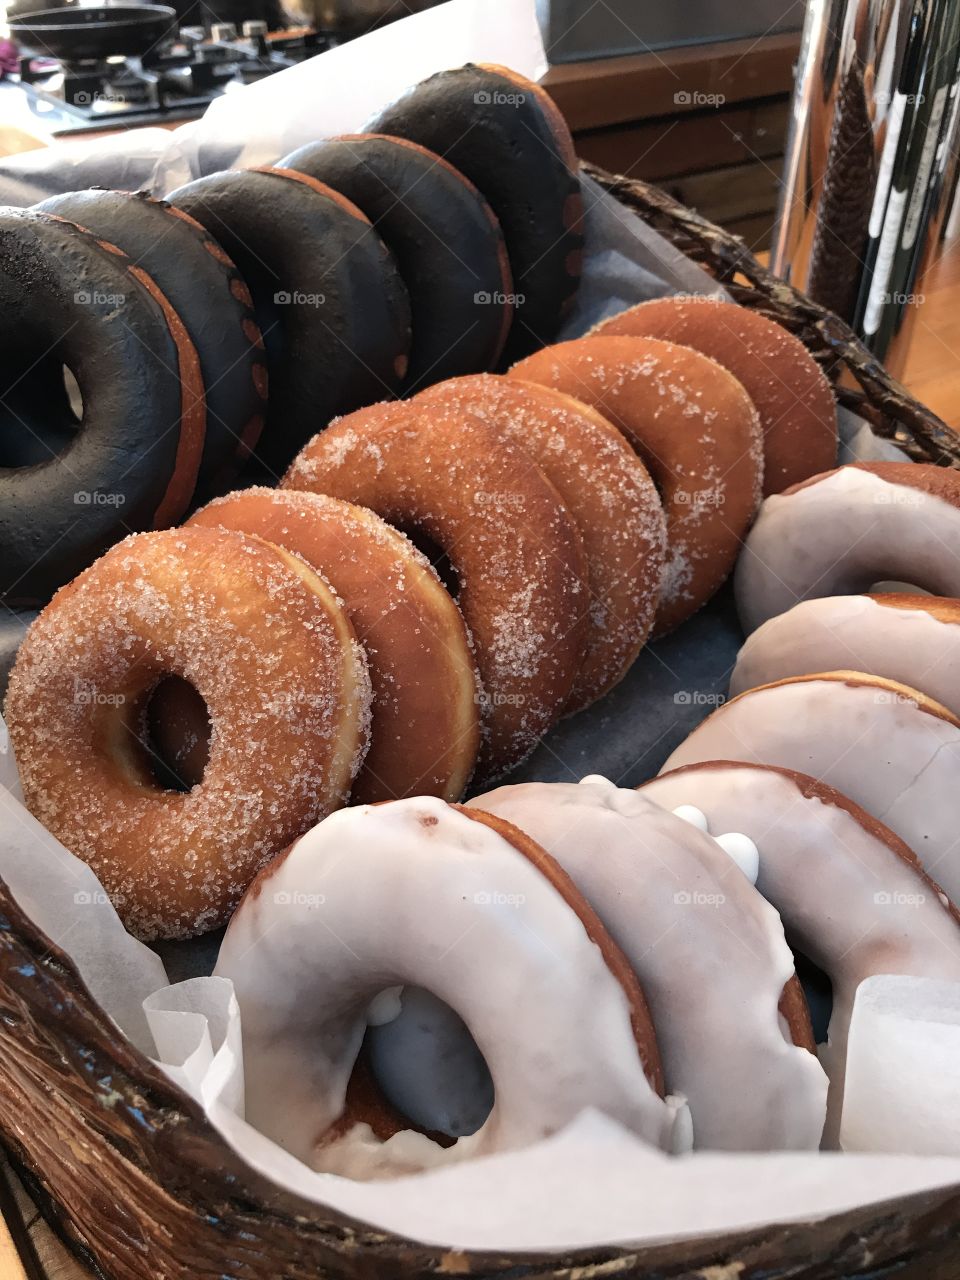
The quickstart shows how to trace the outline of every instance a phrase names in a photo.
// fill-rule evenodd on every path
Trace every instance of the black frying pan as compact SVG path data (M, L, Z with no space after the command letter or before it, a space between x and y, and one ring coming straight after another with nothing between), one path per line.
M71 7L41 10L9 21L10 36L27 51L68 61L100 59L116 55L137 55L145 52L175 30L177 19L175 8L156 5L131 5L110 7Z

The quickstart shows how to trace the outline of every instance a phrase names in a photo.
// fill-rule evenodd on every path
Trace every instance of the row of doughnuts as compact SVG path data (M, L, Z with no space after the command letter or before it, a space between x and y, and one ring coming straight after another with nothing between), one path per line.
M593 1105L662 1149L796 1150L837 1147L841 1127L847 1038L858 985L872 974L896 972L960 981L960 914L898 836L836 790L796 770L758 764L707 761L669 770L634 792L593 776L576 785L535 783L501 787L458 807L423 798L344 810L325 820L264 869L230 921L214 972L233 981L242 1015L248 1121L315 1169L362 1178L392 1176L525 1145L554 1132ZM820 966L833 985L826 1044L817 1056L807 1001L796 976L791 946Z
M368 133L312 144L271 167L218 174L187 184L163 202L138 194L92 190L53 197L31 210L0 210L0 294L4 344L17 374L2 404L9 444L0 481L0 533L11 554L5 557L0 592L9 603L41 603L124 533L176 524L195 497L223 491L243 461L274 479L323 422L363 404L449 376L493 368L506 348L513 358L552 338L576 291L582 242L579 182L570 134L545 91L504 68L467 66L426 80L381 115ZM77 378L82 410L64 386L64 366ZM453 127L466 113L471 129Z
M760 493L762 436L752 401L734 375L693 349L657 339L599 334L547 349L512 368L508 376L480 375L448 380L404 401L379 403L335 421L304 447L277 490L255 488L213 500L180 531L122 544L56 596L29 634L13 676L6 708L28 804L70 849L91 861L134 930L144 936L180 936L223 924L258 865L348 796L364 803L423 793L457 801L470 779L490 782L522 760L557 719L590 704L621 680L653 629L668 630L700 606L724 580ZM234 756L239 714L190 648L197 643L208 660L214 609L229 607L217 594L200 609L189 594L206 586L194 544L200 529L229 531L305 561L334 594L341 645L359 649L372 698L343 706L335 734L352 743L305 802L300 765L290 770L291 804L279 819L254 802L248 839L230 816L238 798L256 786L257 770ZM234 626L257 654L259 716L273 703L268 661L277 641L256 611ZM677 302L729 327L759 322L727 304ZM244 728L268 747L271 777L282 791L283 754L269 729ZM405 532L446 558L453 600ZM141 811L162 854L140 881ZM114 639L85 622L81 599L115 615ZM224 538L213 544L235 576L245 562L239 546ZM324 706L338 695L317 667L323 690L303 687L309 706ZM69 696L78 683L121 699L116 706ZM67 635L83 637L68 671L57 666ZM157 641L150 612L160 599L172 625ZM176 792L143 795L142 781L175 782ZM146 644L159 647L148 664L123 665ZM224 805L224 831L215 839L209 824ZM718 501L700 505L694 499L707 483ZM780 423L772 420L764 437L776 450ZM111 610L115 593L132 598ZM74 788L92 798L75 805ZM660 482L661 501L644 459ZM669 324L669 306L654 304ZM779 329L767 340L782 348Z

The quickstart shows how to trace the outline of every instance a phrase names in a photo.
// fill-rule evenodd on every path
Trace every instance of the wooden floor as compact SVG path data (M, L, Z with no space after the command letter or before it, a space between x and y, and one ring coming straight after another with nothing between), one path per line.
M904 368L894 370L914 396L924 403L953 428L960 430L960 240L956 240L949 251L942 256L921 283L924 301L917 305Z

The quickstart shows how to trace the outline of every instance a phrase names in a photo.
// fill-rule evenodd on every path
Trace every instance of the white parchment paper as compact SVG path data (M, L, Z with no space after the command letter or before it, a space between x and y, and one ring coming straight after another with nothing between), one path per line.
M960 1183L960 1090L935 1072L955 1061L960 988L927 993L923 1018L911 1017L916 992L883 980L858 1003L851 1032L851 1056L857 1067L847 1093L846 1132L850 1146L878 1154L744 1156L700 1153L679 1160L660 1155L598 1113L584 1113L572 1127L534 1148L389 1183L361 1184L310 1170L249 1127L243 1118L242 1030L231 983L208 977L213 953L209 941L178 955L178 969L194 975L172 987L156 954L128 936L94 875L41 827L22 805L14 762L0 720L0 874L32 918L72 957L89 988L122 1030L198 1100L225 1139L253 1169L305 1198L399 1233L441 1246L507 1250L560 1250L610 1243L635 1243L736 1230L776 1222L810 1220L886 1198ZM504 62L536 79L546 66L531 0L454 0L445 6L411 18L217 102L200 122L183 127L161 146L154 133L142 153L120 156L125 171L135 172L149 160L150 186L159 194L221 164L265 163L314 138L359 129L384 102L431 72L469 60ZM723 293L713 281L591 183L585 183L587 248L582 296L563 336L578 336L599 318L643 299L677 291ZM842 418L844 459L891 456L890 449L848 414ZM920 1046L931 1065L928 1089L916 1089L914 1079ZM899 1043L880 1074L861 1066L887 1050L892 1035ZM873 1123L880 1100L899 1123L880 1128ZM96 149L69 171L96 174ZM928 1135L937 1129L950 1134L949 1144L931 1145Z

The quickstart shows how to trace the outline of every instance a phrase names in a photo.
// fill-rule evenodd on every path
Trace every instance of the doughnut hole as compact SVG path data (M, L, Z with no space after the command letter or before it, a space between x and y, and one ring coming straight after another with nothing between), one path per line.
M819 1046L827 1042L827 1030L832 1012L833 1002L832 984L828 975L806 956L794 950L796 971L809 1008L814 1037Z
M185 792L200 784L209 760L211 727L209 710L201 694L191 683L179 676L171 675L162 678L147 696L138 720L136 732L148 759L155 783L164 790Z
M485 1059L463 1020L451 1007L422 987L405 987L399 996L401 1007L396 1017L388 1017L392 1009L379 1015L390 1019L379 1023L377 1011L369 1015L376 1020L367 1029L360 1058L382 1097L411 1127L423 1133L455 1139L475 1133L487 1119L494 1105L494 1084ZM394 992L384 992L370 1008L380 1011L397 998Z
M454 601L458 600L461 587L458 571L445 550L424 531L418 527L402 525L393 522L395 527L426 557L437 574L442 584Z
M54 351L47 354L26 352L11 358L0 380L0 468L14 469L44 464L63 453L75 439L82 422L83 397L78 381L69 366Z

